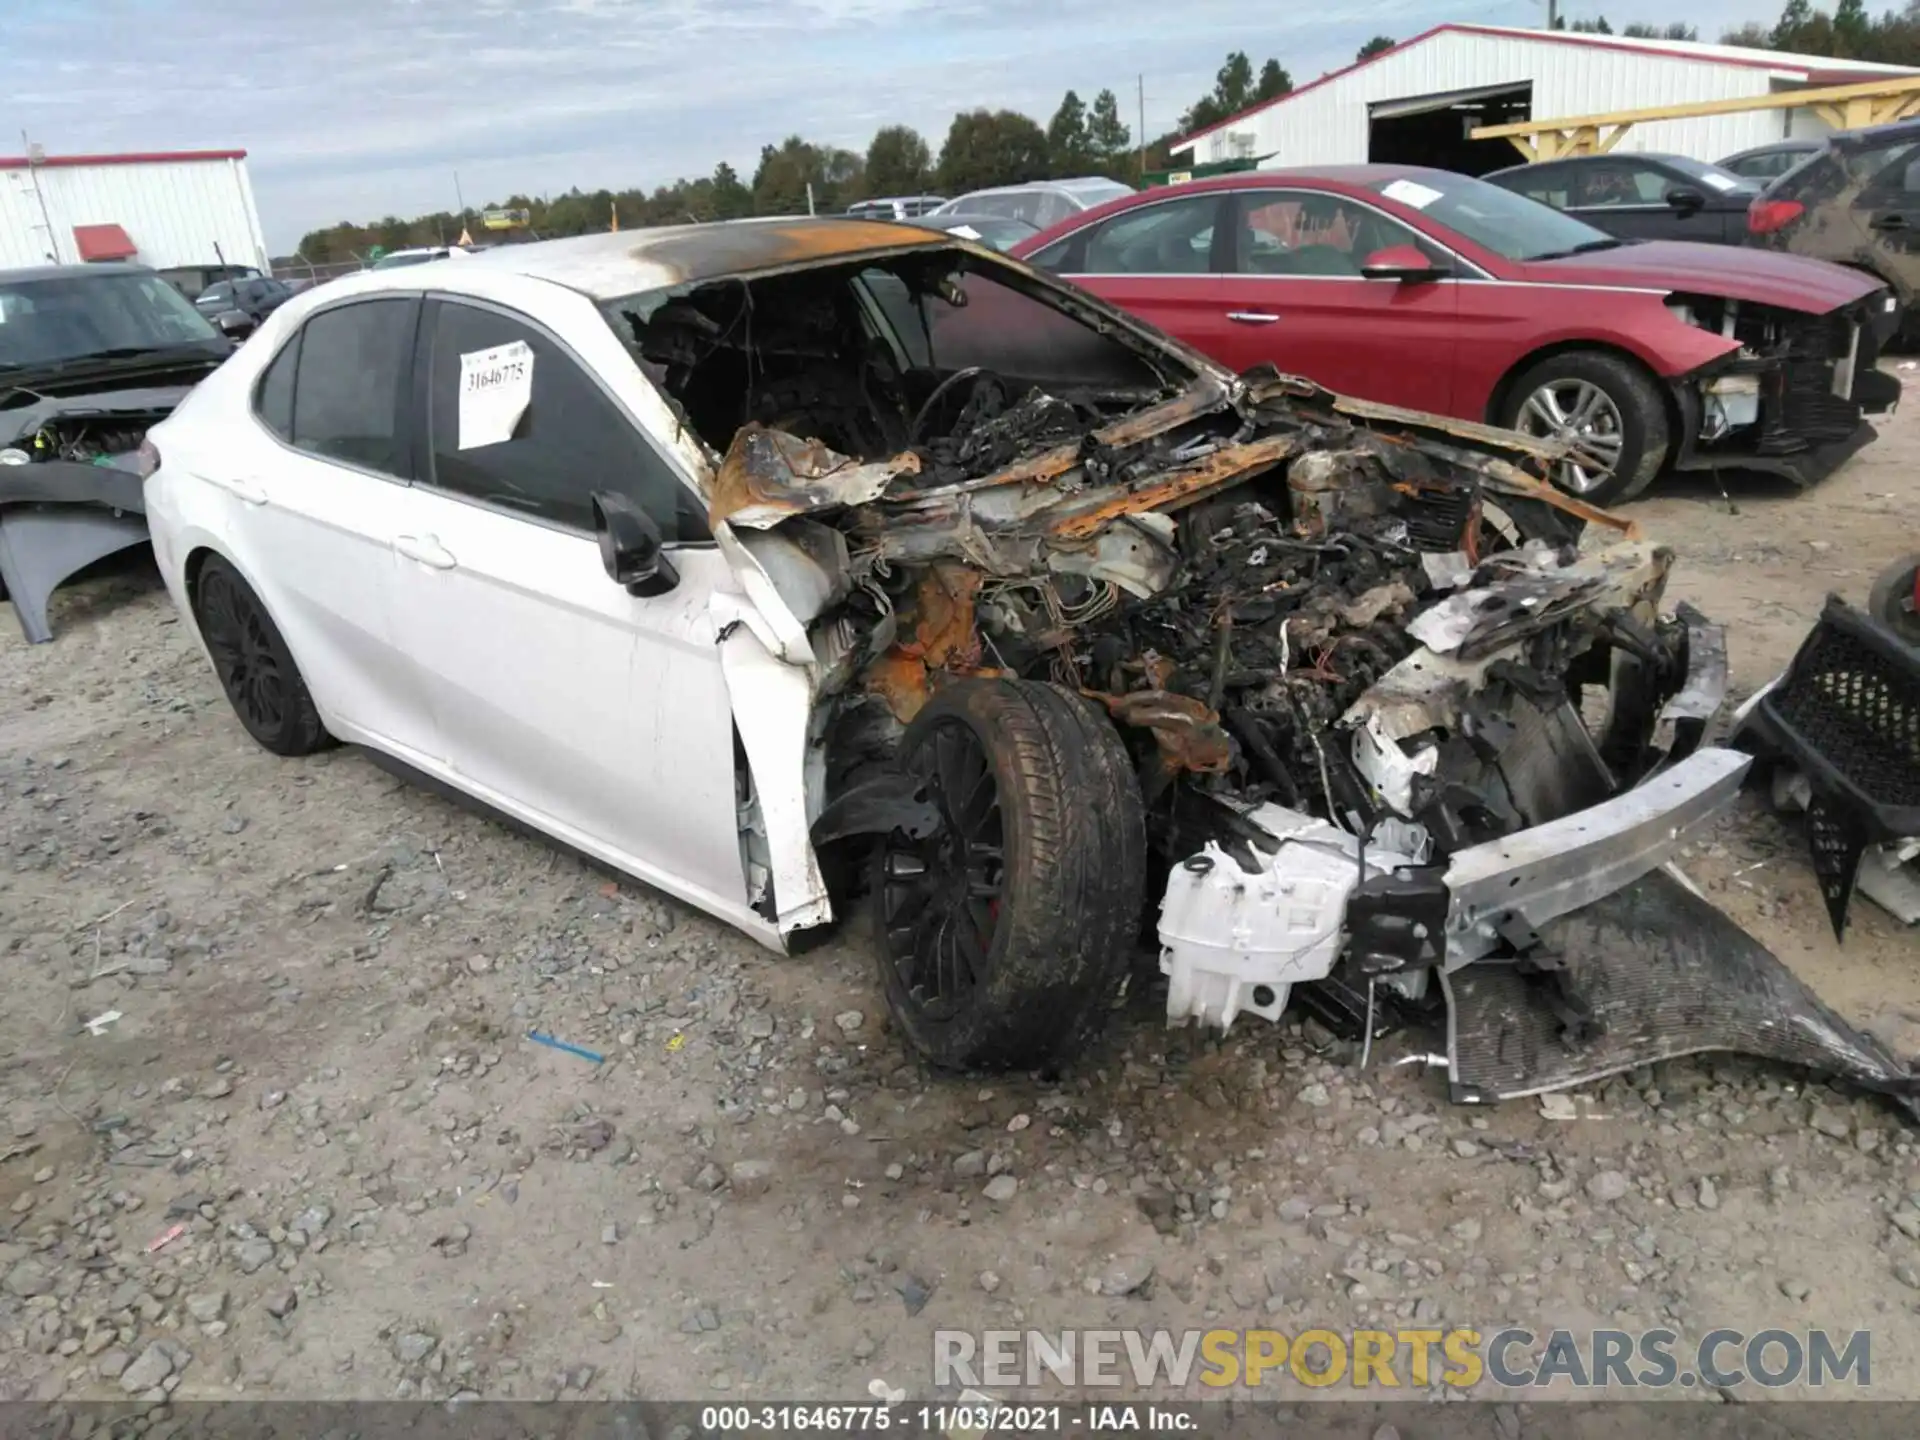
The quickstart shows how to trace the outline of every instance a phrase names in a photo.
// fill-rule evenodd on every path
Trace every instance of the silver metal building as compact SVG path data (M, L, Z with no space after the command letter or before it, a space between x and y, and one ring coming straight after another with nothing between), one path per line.
M1264 167L1367 162L1429 164L1476 174L1520 162L1522 156L1505 140L1470 141L1466 131L1480 126L1764 95L1790 89L1840 85L1916 73L1903 67L1709 44L1463 24L1446 24L1186 138L1173 147L1175 164L1255 159ZM1824 133L1826 127L1807 109L1775 109L1635 124L1620 144L1620 150L1674 152L1708 160L1790 136Z
M157 267L224 263L268 269L268 254L247 173L245 150L230 150L53 156L37 152L30 155L0 158L0 267L126 259Z

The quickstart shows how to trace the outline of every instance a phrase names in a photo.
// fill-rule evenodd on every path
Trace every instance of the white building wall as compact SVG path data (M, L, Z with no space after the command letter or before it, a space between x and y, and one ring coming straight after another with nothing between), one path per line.
M267 268L267 250L242 159L224 158L102 164L18 166L0 170L0 267L44 264L51 249L59 263L76 263L79 257L72 229L78 225L117 223L139 249L134 260L154 267L216 262L216 246L227 262ZM47 220L51 221L53 240L49 246Z
M1195 164L1233 158L1236 132L1251 135L1250 152L1272 167L1364 162L1368 158L1369 104L1482 86L1532 81L1532 118L1548 119L1673 104L1764 95L1799 83L1805 72L1791 67L1777 69L1526 37L1521 34L1443 31L1400 52L1386 56L1206 135L1193 147ZM1616 148L1621 151L1668 151L1709 160L1788 135L1824 134L1825 127L1809 111L1765 110L1634 125Z

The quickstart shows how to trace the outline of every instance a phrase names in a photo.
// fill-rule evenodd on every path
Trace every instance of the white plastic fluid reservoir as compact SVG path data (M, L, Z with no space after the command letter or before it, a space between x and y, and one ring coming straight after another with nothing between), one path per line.
M1169 979L1167 1012L1170 1025L1195 1020L1226 1030L1242 1010L1273 1021L1282 1015L1292 984L1325 978L1340 955L1347 899L1359 881L1359 846L1355 837L1316 817L1269 803L1246 816L1281 840L1277 853L1252 850L1260 870L1250 874L1215 843L1172 868L1159 912L1160 969ZM1379 875L1413 862L1406 856L1369 846L1367 871Z

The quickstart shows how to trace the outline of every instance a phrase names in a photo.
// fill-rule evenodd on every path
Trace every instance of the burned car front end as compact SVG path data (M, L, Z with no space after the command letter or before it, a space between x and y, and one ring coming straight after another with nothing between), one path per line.
M908 1043L943 1066L1037 1065L1082 1047L1143 953L1157 952L1170 1022L1224 1026L1308 1004L1370 1038L1389 1017L1446 1025L1454 1093L1464 1101L1527 1093L1694 1051L1733 1048L1821 1066L1898 1093L1911 1083L1905 1066L1832 1014L1672 868L1676 853L1734 799L1751 759L1703 742L1725 694L1724 636L1706 618L1664 602L1673 554L1539 478L1568 452L1511 433L1340 398L1269 369L1236 377L1092 297L975 247L932 238L834 256L806 232L789 263L608 302L607 315L707 456L708 520L741 585L716 613L740 737L742 841L756 906L792 940L847 908L863 868L877 900L881 980Z
M1723 355L1675 380L1670 388L1681 425L1674 463L1681 470L1751 469L1779 474L1803 486L1817 483L1877 436L1868 417L1891 413L1901 396L1901 381L1878 368L1882 349L1898 328L1900 311L1892 293L1861 278L1867 294L1820 312L1746 300L1684 293L1668 297L1667 309L1686 325L1707 330L1727 343Z

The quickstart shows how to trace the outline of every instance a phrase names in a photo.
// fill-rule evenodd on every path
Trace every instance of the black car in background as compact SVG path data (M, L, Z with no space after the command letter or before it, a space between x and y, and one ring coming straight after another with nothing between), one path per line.
M1486 180L1573 215L1614 236L1626 239L1657 239L1736 244L1747 240L1747 210L1761 190L1760 184L1701 161L1672 154L1598 154L1514 167L1487 175Z
M295 292L286 284L270 278L253 278L218 282L204 289L194 302L200 313L230 338L239 339L251 334L272 311L293 297Z
M1719 168L1764 185L1782 175L1825 147L1823 138L1787 139L1747 149L1723 158L1716 163Z
M1770 183L1750 209L1749 244L1838 263L1872 274L1890 286L1906 313L1902 336L1910 343L1917 338L1913 307L1920 289L1920 119L1832 134L1818 153Z
M207 263L207 264L160 267L157 273L187 299L196 301L206 288L219 282L247 278L260 278L262 273L257 267L243 265Z

